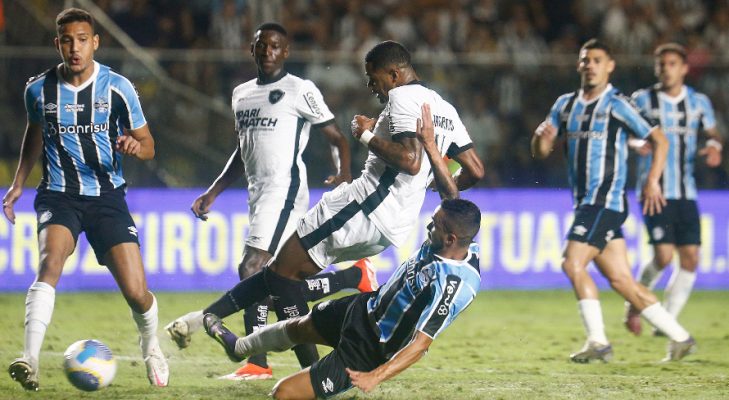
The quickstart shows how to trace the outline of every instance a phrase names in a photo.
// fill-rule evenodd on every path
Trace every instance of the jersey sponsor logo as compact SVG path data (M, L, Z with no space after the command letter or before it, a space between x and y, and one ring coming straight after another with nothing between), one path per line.
M297 306L293 305L294 306L283 307L283 311L287 316L287 318L292 318L300 316L300 312Z
M329 278L323 278L315 279L314 278L305 280L308 286L309 291L319 291L325 294L329 293L331 289L330 290L330 285Z
M105 98L101 97L94 102L93 106L96 111L101 113L105 113L109 111L109 107L110 107L108 102Z
M325 393L329 393L333 392L334 388L334 385L330 378L327 377L326 379L321 382L322 384L322 388L324 392Z
M416 268L419 264L415 258L412 258L407 261L407 265L405 267L405 278L412 291L419 294L420 290L416 284L417 273Z
M433 123L434 127L436 127L450 131L454 131L454 125L453 120L448 118L436 115L433 115Z
M65 134L85 134L105 132L109 130L109 126L108 122L101 124L73 125L66 126L64 125L58 125L48 122L47 125L47 130L50 135Z
M70 103L64 105L64 111L67 112L83 112L85 108L85 104L74 104Z
M447 280L447 284L445 290L445 295L438 307L437 312L438 315L443 316L448 315L450 307L454 298L458 288L461 282L460 278L454 275L448 275Z
M51 211L50 210L46 210L40 215L39 219L39 223L42 224L47 222L51 219L53 215Z
M48 103L43 107L45 111L45 114L56 114L57 112L57 105L54 103Z
M313 113L318 116L322 116L323 114L317 102L316 101L314 94L312 92L308 92L304 94L305 102L306 100L307 104Z
M256 108L252 109L247 109L236 113L237 124L239 129L245 129L255 127L275 127L277 123L277 118L264 117L260 116L261 110L260 108Z
M603 140L607 138L607 131L572 131L568 132L569 139L584 139Z
M283 98L285 94L286 93L279 89L278 89L271 91L268 98L270 103L272 104L276 104L278 102Z
M585 235L586 232L587 234L587 229L585 226L581 225L578 225L573 228L573 234L578 235L576 236L581 236Z

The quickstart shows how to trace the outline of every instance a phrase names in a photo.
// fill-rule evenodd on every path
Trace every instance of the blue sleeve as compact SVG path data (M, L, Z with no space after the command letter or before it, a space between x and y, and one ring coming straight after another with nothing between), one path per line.
M471 286L458 275L450 274L441 279L435 280L431 283L432 296L430 303L424 310L418 321L416 329L422 332L431 338L434 339L447 327L454 321L458 314L464 310L475 298L475 293Z
M641 139L644 139L648 137L652 129L648 122L641 116L639 112L629 101L624 98L618 97L614 97L612 104L612 116L616 118L625 125L632 134Z
M121 120L124 124L124 128L132 130L137 129L145 125L146 121L137 92L131 82L127 79L120 75L116 74L115 77L118 78L113 81L112 88L116 93L120 95L124 103L126 109L125 114Z
M562 127L562 121L561 114L563 110L567 103L574 94L573 93L569 93L559 97L552 106L546 119L548 121L554 126L558 129L557 136L563 134L561 127Z
M39 97L40 94L39 89L42 89L42 84L38 84L37 81L26 86L24 94L24 99L27 116L28 121L34 123L42 123L43 117L38 106Z
M702 111L702 117L701 122L704 130L716 128L716 120L712 104L708 97L702 94L697 97L697 101Z

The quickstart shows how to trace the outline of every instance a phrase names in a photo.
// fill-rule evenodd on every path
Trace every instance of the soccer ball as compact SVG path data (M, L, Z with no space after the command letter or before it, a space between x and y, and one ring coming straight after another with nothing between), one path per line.
M97 340L80 340L69 346L64 353L64 370L70 382L77 388L86 391L94 391L100 389L109 385L115 376L116 370L116 361L112 354L111 350L104 344Z

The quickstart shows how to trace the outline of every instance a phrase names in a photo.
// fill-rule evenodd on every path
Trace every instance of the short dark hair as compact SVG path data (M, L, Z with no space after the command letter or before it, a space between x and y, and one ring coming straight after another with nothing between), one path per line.
M672 53L676 54L681 57L685 63L687 59L687 54L685 49L682 45L673 42L669 42L658 46L654 52L654 56L657 58L661 56L666 53Z
M449 230L459 238L458 245L465 246L472 242L473 239L479 231L481 222L481 210L470 200L460 199L449 199L443 200L440 206L446 215Z
M407 49L401 44L397 42L388 40L375 45L365 56L365 63L371 63L374 70L375 69L380 69L391 65L395 65L399 67L407 67L411 66L411 56Z
M74 22L87 22L91 27L93 32L95 33L95 21L93 17L90 13L85 10L77 8L67 8L59 13L57 16L56 21L57 32L60 34L62 27L66 24Z
M581 46L580 51L587 50L598 49L602 50L612 59L612 53L611 49L608 44L596 38L592 38L587 41Z
M279 33L285 37L289 37L286 30L281 24L273 22L267 22L258 26L254 32L254 33L260 31L268 30L275 31Z

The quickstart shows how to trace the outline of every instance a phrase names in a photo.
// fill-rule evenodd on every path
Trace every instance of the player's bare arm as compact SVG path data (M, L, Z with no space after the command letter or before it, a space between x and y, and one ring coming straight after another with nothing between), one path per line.
M460 153L453 157L461 166L454 176L456 185L459 191L463 191L472 187L484 177L485 171L482 161L474 149L470 148Z
M390 360L369 372L354 371L348 368L346 370L351 380L353 385L359 388L366 393L372 391L378 384L387 380L395 376L415 363L425 355L433 339L421 332L417 331L412 341L395 354Z
M441 199L454 199L459 197L459 191L454 180L451 176L447 165L436 145L431 111L429 104L425 103L421 107L422 116L417 120L416 127L416 137L422 144L431 165L434 176L434 181Z
M545 120L537 127L531 140L531 148L532 156L538 159L543 159L549 156L552 152L557 135L557 129L549 120Z
M233 183L243 177L244 173L244 165L241 158L240 146L238 145L229 158L222 172L208 189L194 200L191 206L191 210L196 217L204 221L208 219L207 215L213 203L220 193L226 190Z
M375 124L375 120L361 115L356 115L352 122L352 133L354 137L361 141L363 136L368 135L366 142L369 149L389 165L400 171L413 176L419 172L422 159L422 146L416 138L410 138L402 136L396 138L391 141L374 136L371 132Z
M705 156L706 165L712 168L718 167L721 163L722 159L723 142L719 130L715 128L705 130L707 138L706 145L698 152L699 156Z
M6 218L13 224L15 223L14 205L22 195L23 188L28 176L39 159L42 152L42 128L40 124L28 122L26 128L21 148L20 158L13 182L11 186L3 198L3 212Z
M352 178L350 164L351 166L351 161L349 145L347 140L341 132L336 124L333 123L326 126L319 128L333 148L333 152L336 151L337 157L332 154L335 167L337 167L337 171L336 175L332 175L327 178L324 183L332 186L336 186L343 182L351 182Z
M643 214L653 215L661 212L663 207L667 204L663 195L659 181L664 169L667 155L669 147L669 143L662 129L656 126L651 131L648 139L651 143L653 150L653 157L647 180L642 190Z
M116 144L116 150L125 155L133 156L141 160L151 160L155 156L154 140L146 123L145 125L139 128L131 130L125 130L125 135L117 137Z

